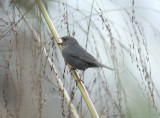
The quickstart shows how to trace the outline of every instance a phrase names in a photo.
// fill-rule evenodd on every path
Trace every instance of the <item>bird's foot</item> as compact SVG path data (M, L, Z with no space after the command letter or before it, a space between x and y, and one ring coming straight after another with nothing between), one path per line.
M75 79L76 85L77 87L77 83L80 81L82 81L84 83L82 79L81 78L84 73L84 71L83 71L79 78L76 80Z
M72 67L71 66L69 72L71 72L71 70L75 70L76 72L76 69Z
M76 80L75 79L76 85L77 87L77 83L81 81L82 82L84 81L80 78Z

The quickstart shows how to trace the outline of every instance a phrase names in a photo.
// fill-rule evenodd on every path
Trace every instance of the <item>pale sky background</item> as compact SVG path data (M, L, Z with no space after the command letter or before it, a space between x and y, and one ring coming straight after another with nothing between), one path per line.
M92 14L90 31L89 33L88 46L86 50L92 54L96 59L104 64L108 65L113 67L113 64L110 52L109 52L111 44L110 43L110 38L107 31L102 22L100 16L100 12L99 8L101 8L103 15L108 21L111 27L111 30L116 46L117 66L121 83L121 85L125 91L127 95L125 96L128 101L128 105L131 109L132 113L138 114L137 118L141 118L148 115L151 111L151 115L152 115L152 111L148 104L147 98L143 100L143 96L138 86L142 86L142 91L146 92L144 87L147 87L147 81L141 78L141 73L138 71L137 66L140 62L135 62L136 58L137 52L129 47L129 44L132 44L132 39L137 45L137 39L133 35L133 40L131 37L130 33L133 33L133 29L131 20L132 12L132 0L112 0L108 1L104 0L94 1ZM143 63L149 71L151 68L151 72L152 80L160 94L160 23L160 0L134 0L134 12L135 19L143 30L148 52L149 52L149 62ZM60 0L69 6L67 8L68 16L69 30L71 35L74 28L75 34L75 38L77 39L81 46L85 48L87 38L86 33L80 27L80 26L86 31L88 31L89 17L91 12L92 0L80 0L64 1ZM104 93L105 91L101 85L101 80L106 81L112 94L116 102L117 98L117 83L118 79L115 73L110 71L106 69L94 69L86 69L84 77L84 82L85 86L89 86L93 90L91 94L92 101L96 99L96 93L100 87ZM58 115L55 117L61 117L61 99L58 94L52 90L53 86L45 79L48 78L54 79L54 76L47 67L44 69L46 72L42 77L42 91L43 97L46 100L43 105L42 112L42 117L52 118L53 114ZM63 17L64 13L65 6L59 4L55 1L47 1L47 10L52 19L54 25L57 31L61 37L67 35L67 30L65 22ZM20 22L19 27L23 34L19 36L22 42L22 49L17 53L15 47L12 53L15 59L19 59L17 55L21 53L27 61L24 65L28 69L33 66L32 62L34 59L34 55L30 56L30 50L35 47L30 48L31 44L33 44L29 42L32 40L31 32L23 29L25 27L24 22ZM34 101L29 102L32 106L28 108L28 101L32 98L27 95L33 92L32 89L35 90L29 86L33 86L28 83L33 81L28 78L31 76L29 69L24 75L24 92L26 96L23 96L24 100L22 107L27 108L21 110L25 113L26 109L33 108L31 103ZM51 48L51 45L45 45L51 54L53 53L53 57L55 65L61 78L64 68L64 63L61 53L54 48ZM7 50L11 47L6 36L3 40L0 40L0 66L6 63L4 61L8 56ZM45 22L43 18L44 23L42 29L42 40L45 42L50 41L51 35ZM71 78L69 72L65 74L65 79L61 79L66 85L70 82L72 86L69 85L68 91L73 90L70 88L75 85L73 78ZM11 65L11 71L10 72L13 77L13 80L17 81L16 74L14 67L16 67L16 61L12 58ZM140 46L142 49L142 60L146 60L145 59L146 54L145 47L142 42L142 36L138 34L140 42ZM37 26L37 31L39 31L39 25L37 21L36 14L34 18L27 16L28 20L30 20L33 25ZM73 101L77 106L81 95L78 89L76 87L74 101ZM7 1L0 1L1 5L5 10L9 9L10 13L12 13L12 9L8 5ZM95 86L91 87L92 82L95 77L98 81ZM0 87L4 90L3 79L1 79ZM100 111L101 106L98 103L94 106ZM4 70L1 67L0 72L0 74L4 76ZM160 104L158 97L155 97L156 104ZM100 36L98 31L100 31L104 37L104 41ZM123 44L125 46L126 50L122 48L119 43ZM131 51L132 56L132 60L130 54L125 50ZM37 64L36 69L39 69L40 64ZM35 59L39 59L40 52ZM94 25L96 25L99 30L97 31ZM0 13L4 13L4 11L0 9ZM31 97L37 97L34 93ZM90 118L90 112L86 115ZM8 88L10 94L10 89L14 91L14 89ZM3 95L1 90L0 92L0 96ZM127 15L126 10L130 14L131 15ZM136 31L138 31L138 28L136 24ZM160 105L157 105L158 109L160 109ZM18 15L15 20L19 19ZM12 44L16 43L15 39ZM22 12L26 10L22 8ZM124 99L123 94L122 95L122 99ZM111 103L113 101L107 100ZM25 42L22 41L23 37ZM157 112L153 112L153 113L158 114ZM12 34L10 38L12 40ZM38 48L35 52L38 52ZM55 59L56 55L58 57ZM46 35L45 33L49 33ZM7 55L6 57L3 55ZM83 104L85 107L87 106ZM77 21L79 24L78 26ZM22 35L27 34L24 36Z

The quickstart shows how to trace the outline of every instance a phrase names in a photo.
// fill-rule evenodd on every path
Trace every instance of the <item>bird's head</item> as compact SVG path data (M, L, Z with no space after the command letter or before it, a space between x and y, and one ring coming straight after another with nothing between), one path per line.
M69 36L65 36L61 38L60 39L58 43L59 44L63 47L62 48L66 47L73 44L74 43L78 44L77 40L74 38Z

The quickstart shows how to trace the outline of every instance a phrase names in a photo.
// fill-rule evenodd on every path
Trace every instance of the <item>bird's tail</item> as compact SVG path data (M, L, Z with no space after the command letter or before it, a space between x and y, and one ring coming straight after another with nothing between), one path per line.
M100 63L99 64L100 67L104 67L108 69L113 71L114 69L110 67Z

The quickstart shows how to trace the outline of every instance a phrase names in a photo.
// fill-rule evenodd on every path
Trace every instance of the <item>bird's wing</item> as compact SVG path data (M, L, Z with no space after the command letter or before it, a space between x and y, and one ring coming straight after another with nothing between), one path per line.
M80 59L87 62L88 63L95 63L96 65L97 62L94 57L90 55L91 56L87 56L83 55L84 56L80 56L79 59Z
M74 48L73 52L69 55L75 58L79 59L89 64L92 64L96 66L98 63L94 57L84 49L81 47L78 48Z
M87 64L87 67L103 67L107 68L111 70L113 70L113 69L109 67L98 62L97 61L94 57L83 48L79 45L73 45L71 49L71 47L67 47L69 48L67 49L62 50L62 54L67 62L70 63L68 62L72 63L72 61L76 61L77 58L77 62L79 59L79 61L85 63L83 64Z

